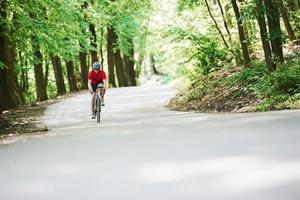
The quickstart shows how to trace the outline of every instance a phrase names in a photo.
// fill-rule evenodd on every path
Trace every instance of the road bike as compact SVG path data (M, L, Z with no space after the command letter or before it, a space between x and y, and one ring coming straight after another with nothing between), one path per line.
M96 116L97 122L98 123L100 123L101 111L102 101L103 103L100 93L102 88L103 90L103 87L102 87L98 87L96 91L95 105L94 112L94 116Z

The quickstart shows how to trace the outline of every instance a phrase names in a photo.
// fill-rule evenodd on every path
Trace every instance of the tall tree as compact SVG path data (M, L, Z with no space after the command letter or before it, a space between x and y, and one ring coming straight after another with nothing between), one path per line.
M74 64L72 60L67 60L65 61L67 70L67 76L69 84L70 91L73 92L78 91L77 82L76 77L74 73Z
M93 62L98 62L97 49L97 37L95 25L91 22L87 22L89 23L89 28L91 35L90 40L91 46L94 48L90 50L91 54L91 62L92 62L91 64L95 63ZM84 8L86 9L88 7L88 3L86 0L84 3ZM90 3L91 6L94 6L94 0L91 0Z
M115 68L114 53L113 49L114 43L114 28L110 26L108 26L107 29L107 60L108 64L109 78L109 84L113 87L117 87L115 79Z
M38 40L37 42L36 36L33 36L32 39L34 55L35 55L34 70L35 79L36 93L37 101L44 101L48 99L47 92L47 88L45 84L45 79L43 69L43 57L40 48L39 44L37 44Z
M237 63L240 63L238 56L236 54L230 47L226 41L225 37L220 28L219 27L219 26L216 20L211 11L211 9L209 5L207 0L205 0L205 4L209 14L215 25L215 27L217 30L225 46L231 53L234 57ZM218 3L216 2L216 0L214 4Z
M81 74L80 72L81 82L81 89L88 89L88 70L87 59L87 55L86 50L82 47L84 46L80 45L81 46L81 50L79 54L80 62L80 70Z
M296 37L289 20L289 18L286 7L285 7L283 2L282 0L278 0L278 2L280 13L282 17L287 33L288 33L288 37L290 41L296 40Z
M245 67L249 67L250 61L251 61L250 58L247 41L246 38L243 26L243 23L238 6L236 0L231 0L232 6L233 4L233 9L235 14L238 28L239 38L242 49L243 57L243 63Z
M7 13L8 5L8 0L1 0L0 3L0 111L7 109L13 108L17 106L21 103L17 98L18 93L16 85L17 79L15 68L15 56L15 52L12 44L8 35L10 35L8 25Z
M89 29L92 35L90 39L91 41L91 45L93 48L91 51L91 59L92 63L97 62L98 62L97 49L97 38L95 26L94 24L90 23L89 25Z
M260 34L263 48L264 52L265 60L269 71L272 72L275 68L276 67L274 62L272 60L272 54L270 44L268 39L267 24L266 26L265 14L263 5L262 0L256 0L255 5L256 3L256 16L260 30Z
M224 26L227 32L229 39L230 43L232 41L231 36L231 34L228 27L228 23L227 23L225 15L223 9L222 5L220 1L221 0L217 0L217 2L221 12L224 24Z
M100 55L100 59L101 65L102 67L104 63L103 48L104 36L104 29L102 26L100 29L100 42L99 47L100 53L99 51Z
M281 34L280 21L280 16L278 6L279 5L275 3L275 0L263 0L265 4L268 23L270 34L271 45L273 54L275 58L282 62L284 61L283 55L282 42Z
M56 85L57 95L62 95L66 93L66 88L64 80L63 73L62 69L61 60L59 56L55 56L51 55L51 59L53 67L53 69L55 77Z
M150 61L151 73L155 75L156 75L160 74L156 68L155 60L154 55L152 52L150 55Z
M80 39L82 40L79 40L80 48L79 56L80 62L80 67L81 75L80 73L81 79L80 78L81 83L81 89L88 89L88 72L87 55L87 51L84 45L84 43L86 43L84 39ZM88 5L87 1L84 1L82 5L81 6L81 10L80 10L83 15L84 22L88 23L87 22L87 15L84 11L87 9ZM80 23L80 27L83 34L86 32L86 27L84 23ZM94 41L92 40L94 39L90 38L91 41ZM94 56L95 58L95 55Z
M230 49L228 44L227 43L223 34L220 28L219 27L219 26L216 20L212 14L210 7L207 0L205 0L206 7L209 13L209 14L213 21L218 32L221 37L223 42L226 47L226 48Z
M128 55L125 54L124 57L125 63L127 67L126 68L128 69L128 73L129 85L131 86L135 86L137 85L136 80L136 73L134 67L135 62L134 61L134 45L132 39L129 39L128 44L129 44Z
M120 49L118 48L116 43L114 43L115 50L114 53L114 57L116 69L116 72L118 80L118 84L120 87L124 87L128 86L128 81L127 81L125 76L124 67L121 55ZM115 32L115 37L117 37L116 33Z

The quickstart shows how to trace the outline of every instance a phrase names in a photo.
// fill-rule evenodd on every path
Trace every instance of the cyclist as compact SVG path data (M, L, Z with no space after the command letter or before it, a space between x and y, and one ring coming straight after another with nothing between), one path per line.
M96 92L97 88L100 88L100 94L102 101L102 106L104 106L104 96L107 86L106 78L106 74L103 70L102 66L98 62L94 62L92 71L89 72L88 79L88 86L89 90L92 95L91 101L92 119L96 118L95 117L94 113L95 101Z

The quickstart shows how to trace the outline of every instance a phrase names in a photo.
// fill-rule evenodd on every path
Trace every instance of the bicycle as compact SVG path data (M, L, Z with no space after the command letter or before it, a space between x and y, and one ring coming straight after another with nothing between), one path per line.
M100 94L100 90L104 88L102 87L98 87L96 91L95 105L94 114L95 116L96 114L97 123L100 123L100 116L101 118L100 112L101 114L102 99Z

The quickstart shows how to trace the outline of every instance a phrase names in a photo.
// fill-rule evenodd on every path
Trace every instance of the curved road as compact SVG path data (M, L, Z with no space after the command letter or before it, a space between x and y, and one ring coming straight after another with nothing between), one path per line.
M175 89L166 87L139 87L129 88L109 89L101 125L90 119L89 112L89 95L85 93L66 99L49 107L43 119L50 130L48 136L27 139L13 144L0 145L0 200L9 200L127 200L270 200L300 200L300 112L296 110L275 112L242 114L206 114L169 111L164 106L175 93Z

